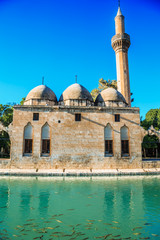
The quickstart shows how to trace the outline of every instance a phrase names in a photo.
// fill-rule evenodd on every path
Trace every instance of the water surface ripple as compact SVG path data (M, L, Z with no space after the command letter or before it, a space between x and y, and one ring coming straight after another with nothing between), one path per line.
M122 239L160 239L160 177L156 176L136 177L83 177L79 178L73 177L68 177L64 178L58 177L3 177L0 178L0 240L8 239L27 240L37 239L46 240L56 239L63 240L111 239L119 240Z

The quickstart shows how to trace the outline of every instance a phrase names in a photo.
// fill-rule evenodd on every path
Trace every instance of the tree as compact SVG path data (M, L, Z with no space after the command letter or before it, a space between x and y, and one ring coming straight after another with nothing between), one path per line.
M10 156L10 141L8 133L4 131L1 131L0 134L0 158L9 158Z
M149 130L148 129L152 124L153 126L157 131L160 127L160 109L150 109L147 113L144 120L142 122L141 120L141 125L145 130Z
M108 79L110 80L104 80L102 77L100 80L99 78L98 87L98 88L93 89L91 92L92 97L95 102L95 100L96 98L101 91L107 88L111 87L115 89L117 89L117 82L116 80L112 80Z
M21 102L20 100L20 105L23 105L26 98L24 96L24 98L22 98Z
M13 118L13 106L11 105L4 105L0 104L0 121L4 124L2 125L7 126L12 122Z

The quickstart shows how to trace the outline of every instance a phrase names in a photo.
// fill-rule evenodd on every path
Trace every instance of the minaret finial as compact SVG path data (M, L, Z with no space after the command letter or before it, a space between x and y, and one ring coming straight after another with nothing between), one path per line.
M77 83L77 75L75 75L75 83Z
M118 0L118 6L120 9L120 0Z

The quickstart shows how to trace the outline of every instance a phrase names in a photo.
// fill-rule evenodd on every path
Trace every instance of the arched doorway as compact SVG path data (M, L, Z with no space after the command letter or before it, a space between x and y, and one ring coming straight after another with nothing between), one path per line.
M10 144L11 146L9 135L7 132L2 130L0 133L0 158L10 158Z
M156 159L160 158L160 143L158 137L155 135L146 135L143 140L142 145L142 157L146 159Z

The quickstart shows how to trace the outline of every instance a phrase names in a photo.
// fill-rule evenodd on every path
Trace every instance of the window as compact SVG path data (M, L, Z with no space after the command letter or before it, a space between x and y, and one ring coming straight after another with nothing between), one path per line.
M107 124L107 126L106 126L104 131L105 139L105 156L113 156L113 142L112 129L110 125L111 124Z
M111 140L105 140L105 155L110 155L111 154L112 156L113 152L113 141Z
M121 129L121 153L122 157L128 157L129 155L129 141L128 132L128 128L125 126L124 125Z
M50 140L44 139L42 139L42 154L49 154L50 152Z
M39 113L33 113L33 119L34 121L38 121L39 119Z
M32 126L29 122L24 129L24 155L25 155L27 156L32 154L32 147L33 143L32 136Z
M120 122L120 114L115 114L115 122Z
M129 141L127 140L122 140L121 142L122 156L124 156L127 155L125 156L129 155Z
M25 139L25 148L24 153L26 153L31 154L32 152L32 139Z
M77 113L76 115L75 113L75 121L81 121L81 114Z
M41 134L42 140L41 151L41 155L44 156L49 156L50 152L50 128L47 122L42 128L42 132Z

